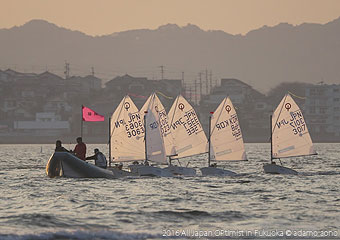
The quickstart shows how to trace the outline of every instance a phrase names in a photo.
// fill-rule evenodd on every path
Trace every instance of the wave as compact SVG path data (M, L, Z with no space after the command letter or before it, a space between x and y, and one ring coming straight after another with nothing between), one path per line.
M166 211L162 210L164 211L158 211L150 213L153 217L162 218L160 217L168 218L172 218L177 219L181 218L186 220L211 219L211 221L228 221L244 219L250 218L249 217L238 211L231 211L213 212L209 212L197 210L172 211Z
M316 175L339 175L340 173L340 172L332 171L321 171L316 173L318 174Z
M194 210L182 211L170 211L164 210L162 211L152 212L156 215L160 215L171 216L171 215L176 217L187 218L209 217L213 217L212 216L210 213L203 211Z
M15 165L11 166L7 166L2 168L3 171L14 170L30 170L39 169L43 169L47 168L45 166L35 165L24 165L16 166L18 165Z
M181 209L176 211L168 210L153 211L149 212L145 211L130 212L124 211L119 211L113 214L118 215L139 215L147 217L155 218L160 220L163 219L167 221L171 219L176 220L176 221L180 219L187 220L210 219L213 221L222 221L220 220L226 221L226 220L230 221L234 220L247 219L251 217L256 217L255 215L251 216L246 215L241 212L237 211L229 211L213 212L209 212L198 210Z
M34 213L32 214L23 214L8 216L6 217L7 221L6 222L10 224L20 225L27 226L48 227L58 227L62 228L78 226L82 226L82 224L78 223L74 220L68 218L64 216L62 217L58 217L52 214L46 214Z
M300 172L299 175L304 176L308 176L323 175L339 175L340 173L340 172L334 171L319 171L315 172Z
M154 235L146 233L125 233L114 231L93 231L79 230L77 231L66 231L48 232L29 234L0 234L0 239L5 240L50 240L54 239L73 240L90 240L94 239L99 240L117 240L115 239L124 240L138 240L151 239L160 238L160 235Z

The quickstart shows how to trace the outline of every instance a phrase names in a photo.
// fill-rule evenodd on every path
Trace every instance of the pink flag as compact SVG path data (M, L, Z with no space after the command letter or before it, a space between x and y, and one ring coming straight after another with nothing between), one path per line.
M101 115L97 113L89 108L82 106L82 110L83 118L82 116L83 121L89 121L93 122L100 121L104 121L104 116Z

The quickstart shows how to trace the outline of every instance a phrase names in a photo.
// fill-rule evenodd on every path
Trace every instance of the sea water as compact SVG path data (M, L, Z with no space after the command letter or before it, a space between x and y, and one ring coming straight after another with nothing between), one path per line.
M236 177L200 177L199 167L208 165L206 156L191 158L181 163L197 168L198 177L150 178L94 179L48 178L45 172L45 166L54 149L54 145L0 145L0 239L118 239L203 238L277 238L281 237L312 238L320 237L329 238L339 238L340 234L340 144L316 144L318 156L301 157L282 160L284 165L299 171L299 175L272 175L264 173L262 165L269 162L270 144L246 144L248 162L235 162L221 163L226 169L238 172ZM108 150L107 145L95 145L89 144L87 154L92 154L94 148L98 148L106 154Z

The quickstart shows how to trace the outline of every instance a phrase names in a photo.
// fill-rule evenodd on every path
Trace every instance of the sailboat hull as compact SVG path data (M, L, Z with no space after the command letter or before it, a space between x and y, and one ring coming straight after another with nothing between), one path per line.
M112 168L108 168L108 170L112 171L115 177L117 178L138 176L138 174L132 173L133 172L122 170L114 167Z
M210 176L208 175L217 176L232 176L236 175L236 173L232 171L227 170L214 167L205 167L200 169L202 173L203 176Z
M176 175L191 176L195 176L196 174L196 170L193 168L184 167L172 165L170 166L169 166L163 169L165 169L169 171L173 174Z
M51 178L60 176L64 177L77 178L116 178L112 171L101 168L82 160L71 154L67 152L55 152L50 158L46 166L46 174Z
M298 172L292 169L275 164L264 164L263 166L265 173L276 174L286 174L297 175L298 173Z
M169 170L156 167L152 166L140 165L131 165L129 166L128 166L131 173L136 174L139 176L143 176L158 177L172 177L174 176Z

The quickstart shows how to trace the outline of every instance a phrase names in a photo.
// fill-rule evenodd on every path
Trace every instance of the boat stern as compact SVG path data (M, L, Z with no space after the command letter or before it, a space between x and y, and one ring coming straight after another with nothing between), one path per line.
M263 167L265 173L276 174L286 174L297 175L298 173L298 172L292 169L275 164L271 163L272 164L264 164Z

